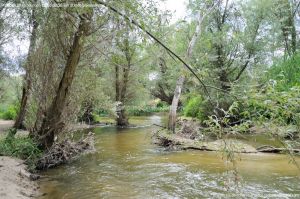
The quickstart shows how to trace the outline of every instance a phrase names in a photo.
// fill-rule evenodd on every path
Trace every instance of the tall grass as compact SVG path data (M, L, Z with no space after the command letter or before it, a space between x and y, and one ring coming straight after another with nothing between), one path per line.
M278 62L278 63L271 67L268 71L266 76L267 80L275 80L274 84L275 84L276 89L279 91L287 91L291 88L295 86L300 86L300 54L296 54L291 58L285 61Z
M30 138L29 137L19 136L15 137L14 135L17 131L14 129L10 129L6 138L0 138L0 155L6 156L10 156L18 158L25 160L25 162L28 166L29 169L32 170L35 168L35 164L39 157L41 156L42 152L38 147L36 143Z

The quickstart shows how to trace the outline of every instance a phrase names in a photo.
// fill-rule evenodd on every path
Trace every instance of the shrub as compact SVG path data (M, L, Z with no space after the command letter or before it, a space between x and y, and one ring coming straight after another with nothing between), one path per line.
M17 117L17 113L19 109L17 105L10 105L6 110L2 110L0 114L0 118L6 120L13 120Z
M168 104L164 102L160 101L159 101L156 106L158 108L168 107Z
M13 134L15 134L10 132L13 130L11 130L6 138L0 140L0 155L11 156L16 157L22 159L24 159L27 164L28 164L30 169L33 169L36 161L41 156L42 152L43 151L39 150L37 145L31 138L25 137L14 137Z
M156 107L158 106L154 106L147 105L143 106L129 106L127 110L127 112L129 115L136 116L150 115L152 113L161 112L165 112L169 110L169 107L167 105Z
M275 87L278 91L287 91L291 88L295 86L300 86L300 54L296 54L291 58L285 61L277 63L269 69L266 75L266 79L267 81L272 80L274 81Z
M287 91L279 91L270 85L263 91L259 92L255 91L249 92L247 96L242 99L243 103L241 103L241 116L248 119L262 121L271 120L281 125L285 125L289 124L296 125L299 123L300 107L300 87L295 87L291 88Z
M95 122L100 122L101 121L101 117L95 113L92 113L94 123Z
M205 102L200 95L195 95L197 96L193 96L188 99L185 106L184 107L183 111L185 116L190 117L192 117L200 119L202 121L206 119L207 118L205 112L204 108L205 104Z

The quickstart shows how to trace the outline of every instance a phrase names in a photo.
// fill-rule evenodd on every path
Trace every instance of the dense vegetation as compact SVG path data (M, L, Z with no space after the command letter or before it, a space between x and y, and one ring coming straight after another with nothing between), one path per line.
M171 23L171 13L160 9L160 2L155 0L143 1L134 0L122 1L90 1L95 7L63 6L67 3L80 3L80 1L46 1L34 0L29 2L25 1L6 0L0 10L0 119L15 120L14 129L27 129L30 137L20 141L12 139L2 141L0 153L26 158L31 157L31 151L38 155L42 151L48 151L63 133L67 133L70 125L79 122L93 123L102 121L100 115L114 118L117 126L129 126L129 116L170 111L168 129L174 133L179 129L180 125L176 126L177 114L195 118L205 127L210 128L220 127L234 129L239 132L247 132L252 126L266 125L279 127L296 137L300 128L300 76L299 33L299 2L286 0L248 0L244 1L214 0L187 0L187 16ZM22 37L29 44L26 52L20 53L14 57L7 52L8 46ZM26 8L11 5L28 3ZM17 148L12 153L10 148Z

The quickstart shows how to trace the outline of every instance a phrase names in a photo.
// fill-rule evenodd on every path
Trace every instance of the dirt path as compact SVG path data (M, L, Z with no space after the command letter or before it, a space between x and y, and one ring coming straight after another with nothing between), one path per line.
M36 182L30 180L30 173L26 171L26 166L22 160L18 159L12 157L0 156L0 199L28 199L37 196L38 192L38 186ZM0 137L5 136L5 132L12 127L14 122L12 121L0 120Z
M14 122L13 120L0 120L0 134L2 134L7 130L13 126Z

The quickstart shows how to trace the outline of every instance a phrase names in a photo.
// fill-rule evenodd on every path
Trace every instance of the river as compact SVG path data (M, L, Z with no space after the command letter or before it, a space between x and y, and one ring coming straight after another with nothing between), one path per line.
M289 157L285 155L267 154L238 155L236 166L239 175L232 175L230 163L226 162L221 153L194 151L168 151L151 143L151 134L159 127L151 126L152 123L160 124L164 123L162 116L154 116L132 118L131 123L142 126L138 128L129 128L125 129L113 127L104 127L92 129L95 134L96 142L96 153L85 155L70 164L46 171L41 174L45 177L39 182L41 192L46 194L40 199L88 199L111 198L205 198L300 198L300 183L299 172L295 166L289 162ZM300 164L300 159L296 159Z

